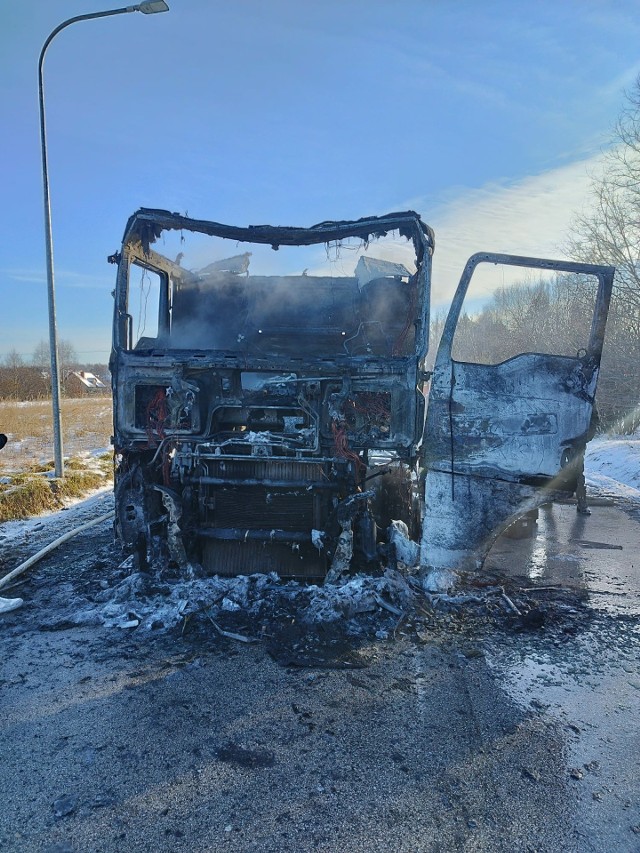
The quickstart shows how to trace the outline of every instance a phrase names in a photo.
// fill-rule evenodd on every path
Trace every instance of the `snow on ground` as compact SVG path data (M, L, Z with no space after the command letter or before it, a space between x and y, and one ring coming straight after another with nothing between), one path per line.
M383 624L389 628L412 610L415 591L400 572L388 568L382 577L358 575L335 584L309 585L294 581L284 582L276 573L245 576L166 580L152 579L149 575L137 573L129 574L113 586L106 586L93 597L93 605L75 611L70 618L77 624L102 624L108 627L130 628L139 626L143 630L155 630L172 627L187 616L202 613L215 621L240 611L247 617L262 617L269 608L277 610L283 615L289 605L297 620L309 626L343 622L347 632L357 637L362 631L361 617L375 613L374 631L378 628L378 639L387 639L389 630L380 630Z
M6 549L11 543L32 538L35 531L50 532L52 539L65 532L67 528L78 526L113 509L113 487L110 483L92 492L90 496L68 498L64 499L65 509L50 511L25 519L4 522L0 523L0 544Z
M585 476L588 487L605 491L610 494L616 494L629 499L640 501L640 436L636 435L629 436L602 436L595 439L588 444L585 456Z

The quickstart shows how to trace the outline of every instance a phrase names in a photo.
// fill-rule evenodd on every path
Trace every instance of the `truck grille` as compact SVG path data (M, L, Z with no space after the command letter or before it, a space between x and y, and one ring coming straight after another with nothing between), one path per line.
M212 459L206 460L206 467L209 476L219 478L232 479L248 479L305 482L311 483L325 479L322 464L270 459L266 460L254 459L243 460L233 459Z
M298 548L293 548L289 545L274 543L206 540L203 544L203 568L208 575L216 574L230 576L245 574L277 572L281 577L311 578L318 579L323 578L327 571L326 558L310 545L302 545Z
M313 495L309 492L296 491L286 492L261 488L220 488L215 490L215 504L207 510L206 524L219 528L264 529L273 528L290 531L311 531L313 524Z

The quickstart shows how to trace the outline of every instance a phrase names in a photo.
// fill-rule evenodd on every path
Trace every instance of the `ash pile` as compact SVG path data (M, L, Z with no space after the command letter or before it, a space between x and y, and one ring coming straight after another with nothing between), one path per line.
M144 573L133 573L91 595L93 605L76 614L78 624L101 624L109 628L130 630L147 635L167 631L204 640L263 644L271 655L282 664L347 668L367 665L360 659L365 641L381 642L393 637L401 630L410 630L417 615L417 585L397 570L389 569L379 576L359 575L321 586L294 581L283 582L276 573L190 579L160 579Z
M455 593L434 593L427 590L424 577L400 563L375 575L342 576L334 583L320 585L281 580L276 573L200 578L163 577L134 571L126 561L112 574L110 582L102 578L91 590L85 588L86 606L75 610L73 621L78 625L101 625L124 634L134 632L141 639L167 633L224 650L234 644L259 643L280 665L321 668L361 668L367 666L378 646L401 640L424 643L455 634L479 636L487 629L509 632L542 632L558 641L579 631L589 617L585 598L577 591L560 587L535 589L521 582L488 575L461 575Z

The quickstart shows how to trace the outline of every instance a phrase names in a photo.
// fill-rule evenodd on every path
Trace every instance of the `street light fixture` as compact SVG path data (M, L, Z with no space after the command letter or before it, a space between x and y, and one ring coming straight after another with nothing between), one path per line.
M40 127L44 206L47 274L49 329L54 445L55 477L64 477L64 472L60 402L60 380L58 356L52 234L48 172L43 82L43 64L46 51L53 38L62 30L76 22L138 11L148 15L170 10L167 3L162 0L144 0L139 4L116 9L76 16L64 21L52 31L44 43L39 57L38 70L38 82L40 117Z

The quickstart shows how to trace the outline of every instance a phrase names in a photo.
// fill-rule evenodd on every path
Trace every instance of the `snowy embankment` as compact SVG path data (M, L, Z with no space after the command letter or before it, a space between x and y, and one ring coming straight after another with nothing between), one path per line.
M636 434L630 436L602 436L595 439L588 444L585 456L585 475L587 484L590 488L640 501L640 436Z

